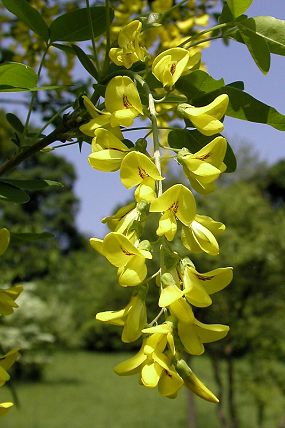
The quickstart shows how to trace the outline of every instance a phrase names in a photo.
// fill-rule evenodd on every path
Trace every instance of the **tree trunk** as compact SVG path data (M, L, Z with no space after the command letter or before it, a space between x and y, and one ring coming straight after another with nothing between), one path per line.
M234 361L232 355L232 349L230 345L229 346L227 352L227 368L228 390L228 404L230 420L230 425L229 423L230 428L239 428L239 424L236 404L235 395L235 372Z
M217 356L213 354L214 355L210 355L210 358L213 370L214 378L218 388L218 394L217 394L219 401L219 403L217 407L217 414L221 428L230 428L230 426L224 411L224 387L222 378L221 373L221 367L220 362Z
M187 396L187 423L186 427L189 428L197 428L197 417L195 404L194 395L191 391L188 391Z

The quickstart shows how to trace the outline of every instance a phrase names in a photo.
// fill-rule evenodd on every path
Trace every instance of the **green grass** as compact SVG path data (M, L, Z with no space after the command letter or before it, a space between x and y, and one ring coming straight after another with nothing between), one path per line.
M54 354L53 362L47 367L45 379L42 383L21 383L16 386L22 407L12 409L9 414L0 420L0 427L9 428L167 428L186 428L187 393L185 389L181 390L177 399L171 400L159 396L157 390L150 390L138 385L137 376L119 377L113 373L112 367L127 356L123 354L109 354L76 352ZM198 398L196 399L199 428L219 428L216 415L216 406ZM245 427L255 428L255 415L250 398L245 391L238 399L244 404L242 414ZM207 359L199 358L195 363L195 369L197 373L210 388L214 387L210 374L211 370ZM4 388L1 391L1 401L11 398L9 390ZM264 427L272 428L277 426L268 424Z

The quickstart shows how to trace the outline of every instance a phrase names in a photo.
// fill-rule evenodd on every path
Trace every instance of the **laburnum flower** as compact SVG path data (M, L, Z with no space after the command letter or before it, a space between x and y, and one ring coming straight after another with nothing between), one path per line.
M111 216L106 217L102 219L102 223L106 223L111 231L115 231L127 235L126 231L127 232L130 228L134 222L140 219L141 213L137 207L135 202L126 205L120 208Z
M206 252L208 254L215 256L219 254L219 245L217 241L215 236L218 235L225 230L225 226L223 223L215 221L210 217L202 215L197 214L192 222L189 227L182 227L181 239L184 246L189 250L194 253Z
M8 371L18 358L19 356L19 351L16 349L14 349L10 351L5 355L1 357L0 358L0 386L3 386L10 378L10 374L9 376ZM13 403L11 402L3 402L1 403L0 404L0 416L4 416L13 405Z
M199 355L203 354L205 349L204 346L205 343L209 343L217 341L223 338L228 334L229 328L227 325L217 324L205 324L201 322L194 318L194 322L184 322L178 319L178 334L182 344L187 352L192 355Z
M215 182L222 172L226 171L226 166L223 161L226 153L227 143L223 137L217 137L196 153L192 154L187 149L183 149L178 153L177 160L183 167L184 173L189 179L192 186L197 192L204 194L211 192L215 189Z
M149 212L159 212L163 213L159 221L159 226L156 232L159 237L165 235L168 241L172 241L173 240L177 230L177 223L176 219L178 219L183 225L188 226L193 222L196 212L196 205L194 197L191 191L182 184L176 184L168 189L158 198L151 202Z
M130 149L118 138L111 132L103 128L97 128L95 131L95 135L94 142L92 142L92 153L88 157L89 164L95 169L107 172L115 171L119 169L123 158L128 153Z
M209 104L205 106L201 107L195 107L189 104L183 103L178 106L177 111L184 117L190 120L194 126L198 131L207 136L214 135L223 131L224 127L223 123L219 120L225 115L229 102L229 98L227 94L222 94Z
M117 76L110 80L107 86L105 96L105 105L107 112L111 113L110 118L110 126L115 127L120 125L127 126L131 126L135 118L139 115L143 114L142 105L138 91L133 81L127 76Z
M83 96L83 102L86 109L92 118L90 121L84 124L79 127L80 131L86 135L93 137L95 136L95 132L97 129L102 127L112 132L117 138L122 139L122 133L119 126L115 127L111 127L110 123L111 113L109 112L104 112L96 108L89 98L87 96Z
M175 367L180 376L183 377L184 385L193 392L200 397L210 402L215 403L219 402L218 398L211 392L195 374L183 359L181 359L175 362Z
M117 365L113 370L119 375L129 375L137 373L140 373L140 382L145 386L149 388L154 388L158 386L159 393L163 396L173 398L177 395L178 390L182 387L184 383L182 379L171 364L170 358L164 353L168 339L168 333L157 332L152 334L144 340L140 351L133 357ZM160 325L156 327L160 329Z
M140 294L132 296L130 301L127 306L123 309L116 311L109 311L101 312L97 313L96 318L98 320L105 323L114 325L123 326L122 337L122 341L126 343L132 342L136 340L140 337L142 333L142 329L146 326L147 322L147 314L146 310L145 299L140 296Z
M10 233L8 229L6 228L1 228L0 231L0 256L4 254L8 247L10 242Z
M175 84L182 74L188 71L193 68L196 64L200 62L200 52L196 50L192 52L186 49L177 47L168 49L159 54L154 60L152 66L152 72L157 79L162 83L164 87L171 87Z
M149 157L142 153L136 151L132 151L124 157L121 166L120 170L120 174L121 180L125 187L129 189L133 187L138 185L138 186L135 192L135 197L137 201L144 200L148 202L152 201L156 197L155 188L155 184L156 180L163 180L163 178L160 174L155 164Z
M13 313L14 309L16 309L18 306L15 301L23 290L23 287L20 285L15 285L15 286L5 289L0 289L0 314L3 315L9 315Z
M184 294L189 303L197 307L206 307L212 304L212 300L210 295L218 292L225 288L231 282L233 275L231 267L223 268L218 268L205 273L200 273L192 266L189 265L184 268L183 278Z
M90 243L93 248L107 258L110 263L118 268L118 280L120 285L125 287L128 286L135 286L143 282L147 274L146 259L151 259L152 257L151 253L147 250L143 248L145 242L143 241L137 246L134 245L129 238L118 232L111 232L105 236L104 240L93 238L90 239Z
M140 21L134 20L125 26L120 30L118 38L118 42L119 48L111 48L109 52L109 57L115 64L119 66L123 66L129 69L135 62L144 60L146 53L146 49L142 46L141 37L141 33L142 25Z

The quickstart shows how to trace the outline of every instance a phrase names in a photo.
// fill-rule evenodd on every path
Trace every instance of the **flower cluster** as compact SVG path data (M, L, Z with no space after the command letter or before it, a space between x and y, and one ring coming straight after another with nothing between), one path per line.
M110 78L106 86L104 103L96 106L85 96L84 103L91 119L79 129L92 139L92 151L88 158L91 167L101 171L110 172L119 170L122 185L129 189L134 189L134 201L103 220L111 230L103 239L91 238L91 246L117 268L118 284L123 287L133 287L133 294L125 307L119 310L101 312L96 315L97 321L122 326L122 341L128 343L142 338L141 348L136 355L115 367L115 372L120 375L138 374L140 383L149 388L157 387L161 395L171 398L176 396L183 384L204 399L214 402L219 401L196 376L183 359L183 354L200 355L204 353L204 345L222 339L227 335L229 327L221 324L205 324L196 318L196 308L205 308L212 304L212 295L227 287L232 279L232 267L219 268L206 272L199 272L191 259L191 254L203 252L214 257L219 254L218 235L226 229L223 224L199 213L193 190L204 195L215 189L217 179L226 169L225 158L228 142L219 134L223 129L222 120L228 105L228 95L220 95L207 105L197 107L187 103L169 103L170 109L186 119L186 125L196 129L202 136L199 150L192 152L187 146L180 149L161 146L157 118L159 102L155 100L155 92L149 87L146 77L131 70L133 63L147 60L146 50L142 44L142 24L136 20L123 27L118 36L118 48L110 49L110 60L121 67L116 76ZM200 53L196 49L190 50L180 47L172 47L157 55L152 62L152 78L161 83L162 97L179 91L174 86L181 76L188 75L191 80L191 72L200 66ZM161 168L162 150L175 153L170 157L180 164L190 186L175 184L167 188ZM152 137L153 144L146 139L140 139L134 144L124 139L123 134L133 123L135 118L150 120L150 125L146 127ZM157 303L158 314L153 320L149 320L146 300L153 287L159 287L160 293ZM145 238L146 220L157 222L156 235L151 242ZM163 2L155 1L154 6L158 9ZM208 144L203 143L205 136L210 137ZM179 241L183 251L177 251ZM157 262L157 270L151 270Z
M12 314L13 312L18 306L15 301L23 290L23 287L19 285L14 286L9 288L4 289L0 289L0 315L5 316ZM13 349L5 355L0 357L0 387L4 385L10 378L8 371L10 368L19 357L19 353L17 349ZM9 245L10 239L10 233L8 229L2 228L0 231L0 256L4 254L7 249ZM1 416L7 413L9 409L13 406L13 402L2 402L0 405L0 416Z

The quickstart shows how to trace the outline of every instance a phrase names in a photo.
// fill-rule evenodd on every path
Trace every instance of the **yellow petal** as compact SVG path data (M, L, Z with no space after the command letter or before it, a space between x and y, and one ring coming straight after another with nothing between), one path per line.
M142 367L141 378L142 382L144 386L151 388L152 388L156 387L159 381L163 369L160 365L155 362L148 362Z
M2 402L4 403L0 403L0 416L1 416L5 415L14 404L11 402Z
M136 151L132 151L126 155L122 162L120 172L121 180L125 187L129 189L141 183L146 179L150 177L155 180L163 180L157 168L150 158L142 153Z
M178 322L178 334L181 341L186 351L192 355L199 355L203 354L204 350L204 347L202 342L196 331L195 327L193 324Z
M159 222L159 226L156 232L158 236L162 236L165 235L168 241L172 241L174 239L177 229L177 224L176 219L174 213L170 210L168 210L160 217Z
M138 371L139 368L147 358L143 351L142 347L141 350L134 356L120 363L114 367L114 371L119 375L130 375Z
M141 254L137 248L129 241L127 237L119 233L115 232L111 232L106 235L103 241L103 252L106 258L108 259L110 263L117 267L121 267L126 265L134 256L141 256Z
M209 343L217 341L223 338L228 334L229 328L227 325L217 324L205 324L195 319L195 327L196 333L200 339L203 343Z
M182 298L181 298L171 304L170 306L170 310L173 315L179 320L184 323L190 323L190 324L194 322L194 315L190 305Z
M147 273L147 268L145 262L145 258L142 256L136 256L131 258L125 266L119 270L118 275L119 273L118 279L120 286L135 286L143 282L146 277Z
M110 311L100 312L96 314L96 319L99 321L110 324L122 326L124 325L124 319L126 311L125 309L121 309L123 310L115 311Z

